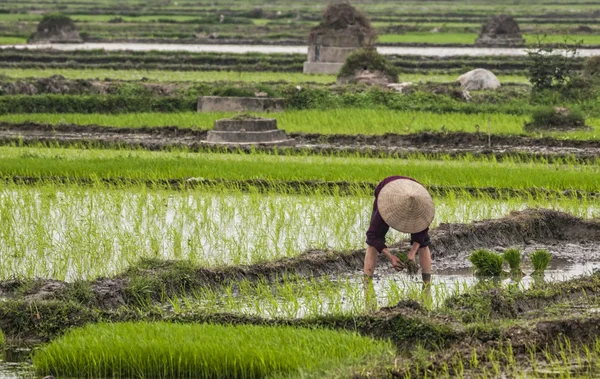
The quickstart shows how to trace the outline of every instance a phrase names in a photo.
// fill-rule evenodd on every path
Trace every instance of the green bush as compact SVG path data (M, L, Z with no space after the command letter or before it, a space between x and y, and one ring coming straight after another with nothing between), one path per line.
M318 329L236 325L184 324L138 322L140 323L96 324L73 330L37 351L33 358L33 365L40 375L52 375L65 377L143 377L180 378L259 378L296 373L300 371L305 374L311 371L339 367L369 359L386 358L392 361L393 350L389 342L375 340L346 332Z
M526 74L535 91L546 90L556 88L568 83L571 78L575 76L575 68L577 64L577 52L576 48L564 46L560 49L565 51L556 53L550 48L544 47L542 41L538 41L537 46L527 52L527 70Z
M511 272L515 272L520 271L521 255L520 249L512 248L504 251L503 256L504 260L508 263L511 270Z
M545 271L549 264L552 258L551 254L545 249L540 249L531 253L530 257L534 270L534 274L541 274Z
M6 342L4 333L3 333L1 329L0 332L0 349L4 347L5 343Z
M600 56L594 56L587 59L586 60L583 67L583 75L585 78L594 79L600 79Z
M359 70L379 71L390 77L394 83L398 81L398 71L387 59L377 52L376 48L372 47L360 49L350 55L346 60L339 72L338 78L352 77Z
M74 29L75 25L70 17L59 13L49 13L44 16L40 22L37 27L37 32L44 32L46 29L51 31L65 28Z
M532 113L531 121L525 124L524 129L526 130L563 129L586 128L585 119L582 112L577 109L570 109L555 107L544 107L536 110Z
M475 274L485 276L500 276L502 273L503 256L485 249L481 249L473 252L469 258L474 267Z
M197 98L171 97L137 97L113 95L106 96L92 95L87 96L71 95L38 95L34 96L20 95L0 97L0 114L15 113L128 113L151 112L170 112L195 111L197 107Z

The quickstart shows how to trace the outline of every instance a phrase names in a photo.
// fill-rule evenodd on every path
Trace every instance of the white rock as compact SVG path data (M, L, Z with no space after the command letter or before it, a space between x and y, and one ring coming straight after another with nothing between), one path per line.
M414 84L411 82L404 82L402 83L391 83L387 85L387 87L393 89L398 92L401 93L403 93L405 89L406 89L412 86Z
M484 69L476 69L466 73L462 75L457 78L457 82L459 82L463 90L467 90L470 91L474 90L495 89L499 88L501 85L499 81L495 75L491 71Z

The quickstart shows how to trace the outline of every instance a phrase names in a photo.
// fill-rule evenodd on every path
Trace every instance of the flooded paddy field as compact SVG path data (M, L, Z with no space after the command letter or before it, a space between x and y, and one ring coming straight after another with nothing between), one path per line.
M319 5L283 0L268 3L230 0L214 5L188 1L148 3L79 0L35 3L25 0L0 5L0 378L86 377L91 378L524 378L578 378L600 376L600 129L600 54L595 3L516 2L508 7L487 1L445 3L361 3L348 12L366 38L378 34L377 50L357 50L338 75L303 74L312 28L334 25ZM409 261L410 235L392 230L384 237L390 256L380 253L374 275L365 275L366 241L377 183L392 175L408 176L421 183L433 199L435 214L430 226L432 269L422 248L417 255L421 267ZM265 117L285 131L288 145L207 145L216 121L227 118L246 123ZM280 112L226 110L198 112L198 99L203 96L274 99L285 105ZM504 46L475 47L484 22L503 12L521 27ZM72 27L65 36L82 43L24 44L46 34L44 23L58 20ZM494 80L483 89L456 82L459 76L477 68L489 70ZM537 48L555 49L537 55Z

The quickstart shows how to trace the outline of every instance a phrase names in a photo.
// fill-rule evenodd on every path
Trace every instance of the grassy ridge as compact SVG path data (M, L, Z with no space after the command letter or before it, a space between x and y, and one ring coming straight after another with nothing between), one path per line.
M365 159L361 157L277 156L257 153L248 155L204 153L95 150L29 148L9 147L0 147L0 175L5 177L18 176L47 177L52 176L79 178L128 178L141 180L182 179L193 177L240 180L261 178L260 179L283 181L296 180L345 181L355 182L362 181L375 183L386 176L400 174L412 177L428 185L449 186L520 188L542 187L555 190L578 189L588 191L596 191L600 188L597 179L600 174L600 165L570 165L514 162L506 161L499 163L492 158L474 159L468 156L460 159L424 160L417 157L410 159Z
M600 139L600 119L590 118L585 122L595 129L585 131L563 132L529 133L523 131L523 124L529 121L529 116L498 113L486 113L472 114L454 113L442 114L430 112L408 111L399 111L384 109L333 109L329 110L291 110L278 114L264 114L260 116L277 118L278 127L289 132L331 134L358 134L379 135L387 133L405 134L423 131L474 132L478 130L483 133L487 132L488 116L491 122L490 130L492 134L525 135L548 135L557 138L595 140ZM133 128L145 127L177 126L182 128L193 127L203 129L212 129L215 120L233 116L235 113L203 113L182 112L178 113L133 113L113 115L109 114L84 114L76 113L38 114L14 114L0 115L0 122L17 123L31 122L53 124L62 124L95 125Z
M151 81L161 81L176 82L180 81L205 82L225 81L232 82L276 82L299 83L311 82L322 83L334 83L336 79L335 75L317 75L297 73L267 72L212 71L178 71L156 70L123 70L89 69L82 70L74 69L29 69L7 68L2 70L2 74L12 78L35 78L48 77L54 75L61 75L69 79L81 79L106 78L136 81L145 78ZM458 76L454 74L410 74L404 73L399 76L402 81L419 82L454 82ZM528 83L527 77L519 75L496 75L502 83Z
M300 371L312 371L323 367L331 368L362 361L366 357L392 359L392 348L389 342L377 341L354 334L326 330L285 327L264 327L247 325L229 326L203 324L199 325L138 322L134 323L90 325L70 332L38 351L32 360L38 374L52 374L65 377L110 377L213 378L217 377L240 378L260 378L275 374L290 374Z

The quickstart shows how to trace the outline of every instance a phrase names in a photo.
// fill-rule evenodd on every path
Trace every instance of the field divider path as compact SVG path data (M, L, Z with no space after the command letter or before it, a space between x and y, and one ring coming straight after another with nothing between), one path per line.
M200 129L180 128L175 126L136 128L128 128L66 124L54 125L30 123L18 124L0 123L0 144L19 144L52 143L65 146L80 145L88 145L92 147L144 149L151 150L166 150L176 148L184 148L193 151L241 152L270 151L291 154L354 155L358 154L368 157L381 157L390 156L402 158L412 154L441 154L457 157L466 155L481 156L494 156L499 159L517 156L525 158L531 157L551 161L568 158L581 162L594 162L600 158L600 141L586 140L564 140L547 137L540 138L521 136L458 132L449 133L437 132L425 132L410 134L359 135L289 133L289 137L296 140L296 144L288 147L274 147L266 145L246 146L213 146L205 143L207 130Z

